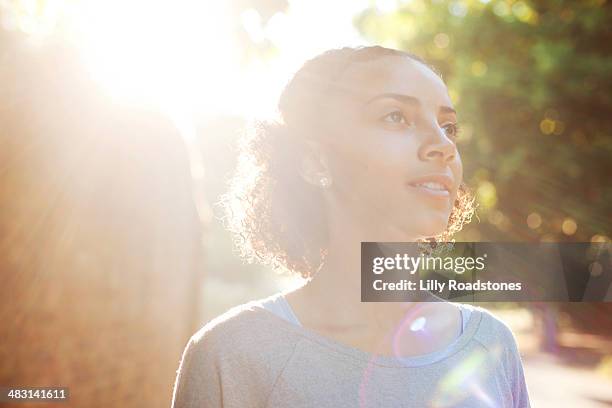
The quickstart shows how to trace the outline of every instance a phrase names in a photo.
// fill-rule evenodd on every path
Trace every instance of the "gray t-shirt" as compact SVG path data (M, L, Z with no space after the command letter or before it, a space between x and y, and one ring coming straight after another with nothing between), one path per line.
M283 293L279 293L259 301L259 304L264 308L291 323L300 326L302 325L287 301ZM416 357L402 357L402 364L406 366L417 366L421 365L432 364L445 358L449 355L454 352L453 344L450 344L443 349L424 355ZM466 330L473 307L459 303L453 303L457 308L458 313L461 317L462 325L461 333ZM418 335L426 336L426 330L419 329L418 324L424 322L424 318L420 323L417 319L412 319L417 327L409 327L408 330L412 331ZM460 335L454 340L459 342ZM402 327L398 327L400 335ZM404 331L407 328L403 327ZM402 336L395 336L401 338Z
M287 321L262 307L260 300L234 308L208 323L192 336L185 348L177 374L173 398L173 408L218 407L418 407L477 407L521 408L530 407L521 361L513 335L507 326L484 309L473 308L465 330L447 350L443 359L430 363L428 355L407 358L375 355L354 348Z

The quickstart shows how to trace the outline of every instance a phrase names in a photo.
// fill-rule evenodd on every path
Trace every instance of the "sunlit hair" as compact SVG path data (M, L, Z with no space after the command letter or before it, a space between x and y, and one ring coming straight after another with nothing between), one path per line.
M441 75L419 57L410 53L377 46L353 48L348 47L327 51L306 62L286 86L280 98L278 107L282 120L275 121L255 122L245 133L240 144L240 154L236 172L230 183L229 190L222 198L221 202L226 212L225 221L228 228L234 235L236 246L245 259L270 265L276 269L285 270L301 274L305 278L309 278L317 271L325 257L327 240L327 215L325 211L321 189L304 181L299 172L300 159L304 148L303 135L308 133L309 120L324 100L325 94L351 63L395 55L408 57L425 65L438 75ZM424 239L423 243L447 242L470 221L474 211L474 197L462 182L445 231L437 236Z

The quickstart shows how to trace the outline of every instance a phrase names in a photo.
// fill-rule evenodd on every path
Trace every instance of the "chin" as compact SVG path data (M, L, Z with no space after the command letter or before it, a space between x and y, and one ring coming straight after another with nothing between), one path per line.
M434 237L439 235L445 231L447 227L447 223L431 223L426 225L424 224L417 225L413 222L408 224L398 224L402 227L391 228L383 233L379 238L385 238L383 239L379 239L375 242L412 242L418 239L422 239Z
M445 232L448 226L449 216L444 217L440 216L438 217L432 217L428 218L421 223L417 226L413 224L412 228L417 227L416 231L417 231L420 238L429 238L437 236Z
M434 237L439 235L447 230L450 213L438 211L428 211L420 213L423 215L415 219L414 217L398 217L394 219L396 221L384 220L378 220L370 225L371 237L372 242L412 242L417 239Z

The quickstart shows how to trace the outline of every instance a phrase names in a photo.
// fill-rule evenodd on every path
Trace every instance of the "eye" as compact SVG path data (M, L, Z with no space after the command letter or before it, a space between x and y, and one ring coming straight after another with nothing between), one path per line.
M443 125L442 128L445 132L446 136L452 140L453 140L457 139L460 128L458 123L448 123L450 124Z
M390 113L382 117L383 122L399 124L412 125L412 122L409 122L401 111L397 110Z

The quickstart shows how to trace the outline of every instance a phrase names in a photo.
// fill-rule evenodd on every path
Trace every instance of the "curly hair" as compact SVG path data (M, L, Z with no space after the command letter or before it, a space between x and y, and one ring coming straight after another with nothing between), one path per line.
M326 254L327 230L327 215L325 211L321 190L303 180L299 171L300 155L306 147L303 134L311 116L323 100L324 95L352 62L365 61L392 55L408 57L425 65L439 76L438 72L419 57L411 53L377 46L355 48L347 47L327 51L306 62L287 84L280 98L278 106L281 119L277 121L263 121L252 123L241 139L237 169L229 184L229 191L221 197L221 203L225 210L226 227L234 234L234 242L242 257L251 262L258 261L279 270L297 273L306 278L311 277L321 266ZM466 185L462 182L449 219L447 229L440 235L421 240L428 247L451 240L453 235L471 220L475 208L473 195Z

